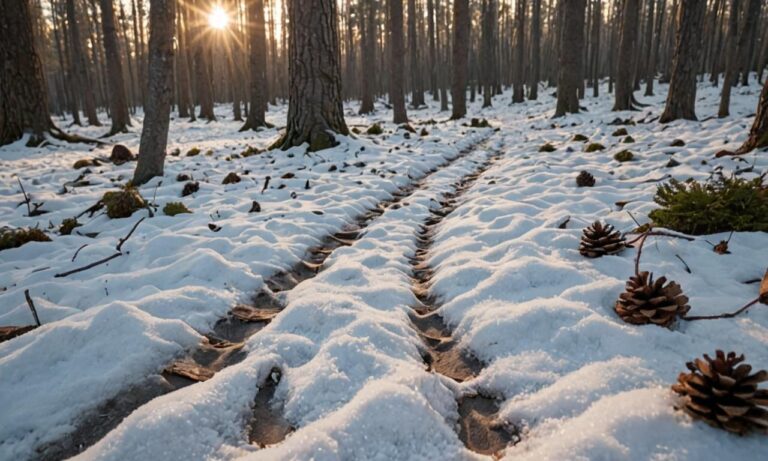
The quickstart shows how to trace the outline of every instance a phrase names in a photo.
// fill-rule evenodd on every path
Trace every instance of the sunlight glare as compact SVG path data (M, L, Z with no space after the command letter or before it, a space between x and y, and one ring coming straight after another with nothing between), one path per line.
M226 28L228 26L230 19L228 14L221 6L217 5L213 9L209 14L208 17L209 26L212 28L221 30Z

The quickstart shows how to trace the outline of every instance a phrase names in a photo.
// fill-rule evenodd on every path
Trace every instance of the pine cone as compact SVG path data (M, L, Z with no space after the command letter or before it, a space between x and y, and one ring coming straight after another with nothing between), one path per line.
M677 283L671 282L665 286L666 278L662 276L654 282L652 273L645 271L630 278L626 285L626 291L621 294L615 305L614 311L626 322L631 324L640 325L651 323L661 326L669 326L675 321L677 316L685 315L689 311L688 298L682 294L682 289Z
M597 258L606 255L611 255L619 253L626 247L625 238L620 232L616 231L612 225L608 224L603 225L600 221L595 221L592 225L584 229L579 250L582 255L589 258Z
M577 177L576 182L578 187L593 187L596 181L593 175L586 171L581 171Z
M704 354L704 360L698 358L686 364L691 373L681 373L676 384L671 389L684 397L683 410L694 418L701 419L713 426L735 433L744 434L754 430L768 432L768 410L763 407L768 406L768 389L757 389L758 383L768 381L768 371L763 370L751 375L752 366L745 364L737 365L745 359L743 355L738 356L733 352L729 352L726 357L723 351L717 349L715 360Z

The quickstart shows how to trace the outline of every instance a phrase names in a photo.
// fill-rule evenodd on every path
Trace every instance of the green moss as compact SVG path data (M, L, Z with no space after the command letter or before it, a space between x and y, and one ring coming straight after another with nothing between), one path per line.
M62 235L70 235L75 228L81 226L81 225L76 218L65 218L62 222L59 228L59 233Z
M684 182L673 180L658 187L654 200L661 208L652 211L649 216L656 225L688 234L699 235L730 231L768 231L768 188L763 183L763 177L750 180L734 177L730 178L722 177L718 179L702 183L691 180Z
M626 136L623 140L622 142L625 143L634 143L635 141L633 137L631 136Z
M619 162L626 162L631 161L634 159L634 155L631 151L627 150L622 150L614 155L613 159Z
M247 148L240 153L241 157L246 158L251 156L260 154L262 152L257 148L253 147L249 145L249 146L245 147Z
M605 149L605 148L606 147L599 143L591 143L586 146L585 151L585 152L589 153L599 151L601 151Z
M163 209L163 213L168 216L174 216L179 214L190 213L192 212L181 202L168 202Z
M352 133L356 134L360 134L361 132L359 128L355 127L354 126L351 130Z
M146 207L146 203L139 193L137 189L129 186L119 191L110 191L105 193L101 200L107 208L107 216L113 219L129 217L136 211Z
M588 137L582 134L575 134L572 139L572 141L577 142L586 142L590 139Z
M628 135L628 133L627 129L622 127L615 130L612 134L612 136L616 136L616 137L620 136L624 136Z
M379 135L383 134L383 130L380 124L376 123L375 123L369 127L366 131L366 134L371 135Z
M44 232L36 228L19 228L17 229L4 229L0 230L0 251L8 249L17 248L29 242L37 241L38 242L47 242L51 240Z
M557 150L555 146L554 146L550 143L546 143L539 148L539 152L553 152Z
M212 149L208 149L205 153L205 156L213 156L213 151Z
M194 147L190 149L189 149L186 154L187 157L193 157L199 155L201 151L198 147Z

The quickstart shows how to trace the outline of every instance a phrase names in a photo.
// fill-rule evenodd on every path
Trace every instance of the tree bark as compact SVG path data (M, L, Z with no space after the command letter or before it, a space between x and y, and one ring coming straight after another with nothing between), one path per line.
M389 10L390 57L389 64L390 70L389 74L390 82L390 101L393 106L393 122L399 124L408 122L405 104L404 89L404 48L403 25L403 7L402 0L388 0Z
M376 50L376 0L365 0L364 7L365 15L364 19L361 23L362 37L361 42L361 50L362 70L361 74L362 86L362 99L359 114L371 114L374 110L374 98Z
M466 91L468 71L469 46L470 42L470 17L469 0L454 0L453 9L453 22L454 26L453 45L453 70L451 90L452 98L452 114L451 119L455 120L466 116Z
M133 178L133 185L144 184L153 177L163 175L164 160L165 160L173 90L172 86L174 49L173 45L175 8L176 0L153 0L150 4L150 22L148 77L148 95L140 144L138 163Z
M541 0L533 0L532 11L531 38L531 79L529 87L529 100L536 100L538 97L538 86L541 79Z
M109 88L109 103L112 126L106 137L122 132L128 132L127 127L131 125L127 102L123 71L116 29L113 0L100 0L100 5L102 16L102 24L104 45L107 64L107 77Z
M705 2L698 0L681 0L677 20L676 44L673 59L671 80L665 108L660 118L660 123L667 123L678 119L697 120L695 113L696 79L696 73L700 48L700 39Z
M78 84L78 91L82 97L83 105L83 110L90 126L101 126L96 113L95 97L93 92L92 77L91 79L88 63L85 59L74 0L66 0L66 7L67 19L69 23L70 41L70 45L72 53L73 65Z
M737 68L736 70L738 51L738 31L740 4L740 0L732 0L729 16L726 51L726 69L724 77L718 113L718 117L723 118L729 116L730 97L732 87L735 83L737 75Z
M290 19L288 26L289 54L289 106L286 133L276 145L286 149L308 142L310 151L317 151L337 145L334 133L348 135L348 129L344 120L341 93L341 76L339 60L339 44L337 23L336 0L288 0L288 15Z
M584 29L586 0L565 0L560 2L563 16L560 43L557 95L557 105L554 117L563 116L567 113L579 113L579 108L578 92L580 84L579 80L582 66L584 41Z
M512 103L519 103L524 101L525 65L525 26L526 0L516 0L516 11L515 18L516 28L515 63L515 78L513 84L513 94Z
M644 47L645 55L644 59L645 81L646 85L645 96L653 96L653 81L655 77L655 67L652 62L653 56L652 57L653 44L654 20L655 4L656 0L650 0L648 3L647 21L645 43Z
M434 4L435 0L427 0L427 27L429 38L429 66L430 87L433 98L436 102L439 98L439 93L437 81L437 65L436 42L435 19L435 11Z
M416 21L417 13L415 0L408 0L408 37L410 60L410 75L412 91L411 102L412 107L415 108L425 105L423 89L420 70L420 57Z
M239 131L254 130L263 127L271 126L265 121L265 111L268 96L265 90L267 85L266 32L265 25L264 4L263 0L250 0L247 7L249 30L249 43L250 89L250 109L245 123Z
M759 18L761 6L760 4L761 0L748 0L747 8L744 26L742 32L742 36L739 41L739 69L741 72L741 84L746 87L749 83L749 73L751 69L752 58L754 53L754 47L756 40L757 19Z
M216 121L213 106L213 89L210 70L208 65L206 40L203 38L204 18L202 18L203 13L195 10L193 5L193 15L197 17L195 21L196 25L193 33L194 53L194 62L196 78L196 90L198 101L200 105L199 117L211 121Z
M636 43L639 18L639 4L638 0L625 0L623 14L616 75L614 111L633 110L633 89L634 85L633 72L633 64L636 59L635 49Z
M760 99L758 103L756 115L747 140L735 153L739 155L750 152L754 149L768 146L768 80L767 78L762 90Z
M495 54L494 43L496 39L496 5L495 0L483 0L482 5L482 31L481 66L481 82L483 90L483 108L492 107L493 83L493 72L495 65Z

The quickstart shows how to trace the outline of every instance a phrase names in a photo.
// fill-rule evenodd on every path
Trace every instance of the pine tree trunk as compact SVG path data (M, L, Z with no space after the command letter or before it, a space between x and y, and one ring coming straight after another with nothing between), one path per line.
M579 107L578 92L580 84L579 80L582 66L584 41L584 29L586 0L565 0L559 3L563 9L562 31L560 39L560 48L557 94L557 103L555 117L563 116L567 113L579 113Z
M437 79L437 65L436 42L435 19L435 15L434 0L427 0L427 26L429 38L429 64L430 88L433 100L437 101L439 98Z
M389 4L390 59L389 63L390 71L390 100L393 106L394 115L393 121L398 124L408 122L405 104L404 89L404 48L403 25L403 9L402 0L388 0Z
M696 72L701 42L700 38L703 19L705 2L698 0L681 0L677 20L676 44L673 59L671 80L665 108L660 118L660 123L667 123L678 119L697 120L695 113L696 79Z
M532 11L531 40L531 45L532 49L531 54L531 78L529 90L529 100L536 100L538 97L538 86L541 79L541 0L533 0Z
M69 23L70 43L73 61L73 67L77 80L78 91L82 98L84 112L89 124L93 126L101 126L96 113L95 97L93 92L92 79L90 76L89 68L84 55L75 6L74 0L66 0L66 7L67 19Z
M186 28L188 24L185 24L183 11L186 6L180 2L177 8L177 24L176 28L178 40L177 64L175 73L178 84L177 90L178 94L178 113L179 117L189 117L191 113L194 116L194 108L191 102L189 66L188 59L188 48Z
M597 98L599 95L599 75L600 43L600 37L602 22L602 0L598 0L593 4L592 35L592 49L590 69L593 91L593 97Z
M341 93L341 76L339 60L339 44L337 23L336 0L288 0L288 15L290 19L288 26L289 52L289 106L286 133L277 145L285 149L308 142L310 151L317 151L337 145L334 133L348 135L348 129L344 120Z
M470 41L470 17L469 0L454 0L453 17L454 30L453 41L453 72L451 88L452 100L452 114L451 119L455 120L466 116L466 92L468 72L469 47Z
M0 0L0 40L0 79L0 146L19 140L25 133L30 133L29 146L37 145L46 140L44 136L53 126L48 110L47 95L42 65L36 50L35 46L29 2L13 0Z
M148 94L143 127L141 136L138 163L133 178L133 185L144 184L153 177L163 175L163 171L169 126L171 105L173 90L172 86L174 50L173 44L175 8L176 0L153 0L150 4L150 25L148 79Z
M495 28L496 24L496 7L495 0L483 0L482 5L482 37L481 60L481 81L483 89L483 108L492 107L493 81L494 55L494 43L496 36L496 32Z
M413 108L417 108L421 106L425 105L423 90L421 82L419 49L416 22L417 13L415 0L408 0L408 36L410 59L410 74L412 90L411 104Z
M130 119L126 97L126 93L116 29L113 0L100 0L100 5L102 16L102 24L104 44L107 66L107 78L109 86L109 103L112 125L107 137L120 132L127 132L127 128L130 124Z
M264 4L263 0L249 0L247 7L247 11L249 27L249 42L250 48L249 55L250 77L250 109L245 123L240 131L251 130L269 126L265 119L265 111L268 96L265 91L267 83L266 31L265 26Z
M748 0L747 8L744 27L740 41L739 69L741 72L741 84L746 87L749 83L749 73L751 69L752 58L754 53L754 47L756 40L757 19L759 18L761 6L760 4L761 0Z
M736 154L740 155L752 151L753 149L767 147L768 145L768 79L766 79L757 108L755 119L751 128L749 136L745 143L737 150Z
M197 24L193 32L195 77L197 98L200 105L199 117L211 121L216 121L213 106L213 89L211 75L208 63L208 59L207 41L203 39L203 24L204 20L202 11L194 11L194 4L193 7L193 15L197 17L195 21Z
M634 84L633 71L633 64L636 60L635 46L636 46L638 24L639 20L639 4L638 0L625 0L622 18L621 33L619 44L619 51L616 75L614 111L633 110L633 90Z
M729 16L726 51L726 69L721 92L721 96L718 113L718 117L723 118L729 116L729 111L731 90L735 82L737 76L736 71L738 50L737 45L740 4L740 0L731 0L731 6Z
M515 24L516 22L515 69L515 78L513 84L513 94L512 103L519 103L524 101L525 64L525 24L526 4L526 0L517 0L516 5Z
M645 53L644 61L645 81L646 85L645 96L653 96L653 81L655 77L655 70L652 61L653 40L654 22L655 4L656 0L650 0L648 3L647 23L644 49Z
M362 85L362 99L359 114L371 114L374 110L375 61L376 59L376 0L365 0L364 7L365 15L364 19L361 23L362 37L360 42L361 46L361 50L362 70L361 75Z
M665 6L665 0L659 0L657 11L656 29L655 36L653 43L653 47L649 64L648 75L648 79L646 83L646 87L645 96L654 96L654 80L656 76L658 59L661 41L662 39L662 31Z

